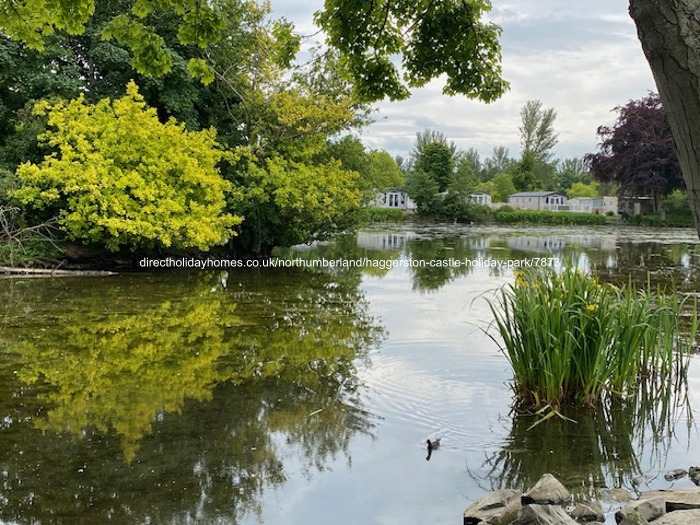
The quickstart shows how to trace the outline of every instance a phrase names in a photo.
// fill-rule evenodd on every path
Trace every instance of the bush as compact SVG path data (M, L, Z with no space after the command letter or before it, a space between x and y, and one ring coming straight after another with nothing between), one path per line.
M36 113L48 115L48 130L39 139L58 150L38 164L24 163L16 171L22 186L9 194L39 215L47 210L58 215L58 226L72 239L88 244L101 245L115 251L121 247L144 248L162 247L207 249L227 242L241 218L226 213L226 197L233 187L219 173L217 165L225 156L216 143L214 129L190 132L172 119L164 124L159 121L156 110L148 107L132 81L127 87L127 95L116 100L103 99L95 105L85 104L82 95L77 99L52 105L42 101L37 104Z
M506 224L558 225L601 225L606 223L606 218L600 215L581 213L559 212L531 210L508 210L504 208L497 209L494 214L494 218L497 223Z
M691 349L697 330L697 310L693 306L690 323L683 334L681 313L687 304L674 293L666 296L660 292L638 291L630 284L623 288L601 283L595 278L570 268L559 274L551 269L517 273L515 283L500 289L490 307L502 340L497 342L513 367L514 375L514 390L519 407L539 409L547 406L557 411L562 406L579 405L594 406L606 399L622 397L643 386L652 390L686 377Z
M634 215L628 216L627 221L630 225L650 227L694 227L694 222L692 216L681 213L668 212L665 219L663 221L658 214Z
M449 193L442 199L442 204L436 217L441 220L453 222L466 223L483 223L490 219L491 215L491 210L489 207L471 202L459 193Z
M404 222L408 217L408 213L402 209L390 208L369 207L362 209L362 223Z

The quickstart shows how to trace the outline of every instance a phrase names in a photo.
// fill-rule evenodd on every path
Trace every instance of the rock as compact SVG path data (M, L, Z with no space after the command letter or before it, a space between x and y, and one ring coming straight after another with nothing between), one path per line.
M671 481L679 479L685 477L688 473L686 470L682 469L675 469L668 472L664 475L665 480L667 481Z
M698 467L691 466L689 469L689 476L692 481L697 485L700 485L700 468Z
M666 512L669 513L676 510L683 510L700 509L700 488L695 489L679 489L657 490L645 492L640 495L640 501L657 498L663 498L666 503Z
M512 522L512 525L578 525L571 517L567 515L563 508L557 505L543 505L531 504L523 507L516 520Z
M463 517L463 525L475 525L480 523L499 524L502 517L506 514L516 515L521 495L519 491L507 489L492 492L470 505L465 511Z
M571 502L571 494L552 474L544 474L536 484L527 492L522 497L522 504L558 505Z
M579 522L605 522L605 517L602 506L599 502L588 502L586 503L577 505L570 513L570 516Z
M631 515L623 520L617 525L650 525L648 521L638 515Z
M680 510L668 513L654 522L652 525L694 525L700 523L700 509L696 509L692 510Z
M628 502L632 500L631 494L625 489L619 488L614 488L612 489L607 489L603 491L604 496L608 501L617 502Z
M619 510L615 515L616 522L620 523L627 518L628 520L633 516L638 516L647 521L653 521L666 513L666 500L661 497L645 499L629 503Z

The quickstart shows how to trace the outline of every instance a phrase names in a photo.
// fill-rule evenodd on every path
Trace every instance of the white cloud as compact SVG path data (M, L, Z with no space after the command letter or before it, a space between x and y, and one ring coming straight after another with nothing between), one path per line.
M540 99L546 107L553 107L559 114L555 125L561 139L556 152L559 157L580 156L595 149L597 142L595 132L598 126L613 123L615 116L612 109L655 89L653 78L636 36L636 28L627 14L627 0L594 0L586 2L564 2L560 0L541 0L537 2L514 0L506 2L496 2L489 18L502 26L503 75L511 84L511 91L501 99L489 105L459 97L449 97L441 93L442 82L436 81L414 92L408 101L379 103L376 123L363 130L362 138L368 147L387 149L391 154L407 156L417 132L428 128L442 131L462 149L474 147L487 157L494 146L505 145L514 156L520 149L518 131L520 109L527 100ZM311 31L312 13L322 7L321 0L277 0L284 10L273 4L276 13L283 14L302 27L307 34Z

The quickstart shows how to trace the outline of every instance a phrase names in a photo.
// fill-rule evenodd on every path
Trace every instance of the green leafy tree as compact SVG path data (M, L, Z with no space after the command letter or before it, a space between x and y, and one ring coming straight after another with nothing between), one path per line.
M135 248L167 247L207 249L227 242L233 234L233 228L241 219L225 212L226 196L232 186L222 178L216 166L225 156L216 143L214 129L190 133L172 119L164 124L159 121L155 110L147 107L135 84L127 85L127 95L114 101L105 99L94 105L85 104L83 96L69 102L37 104L37 112L48 115L49 130L40 138L56 151L38 164L25 163L16 172L22 186L11 194L21 203L38 210L49 208L57 211L60 225L70 238L91 244L103 245L112 251L124 246Z
M474 148L470 148L465 151L461 151L456 157L456 163L459 170L460 165L465 168L469 168L475 177L480 179L483 168L483 164L481 160L479 152Z
M224 127L214 89L207 89L187 72L187 63L190 58L198 56L196 46L184 46L177 41L178 17L174 12L169 11L149 16L149 22L166 41L173 66L170 72L157 78L141 74L134 69L128 49L114 40L106 41L102 38L102 31L113 17L129 9L127 0L96 0L94 12L81 35L69 35L61 30L44 38L45 50L39 51L0 35L0 163L14 171L19 164L26 161L39 162L45 153L38 155L37 136L45 129L45 120L31 115L31 108L36 100L72 99L82 93L88 103L96 103L103 98L116 98L124 94L124 87L130 80L134 80L148 105L156 109L162 122L173 116L192 130L215 126L223 133Z
M507 173L499 173L490 181L493 185L492 200L495 202L507 202L510 195L517 192L517 190L514 184L511 176Z
M489 102L499 98L509 87L501 77L500 27L481 19L492 8L489 1L436 2L405 0L383 0L359 4L351 0L326 0L323 10L316 14L316 20L327 33L329 44L340 51L347 71L353 77L358 95L363 99L373 101L387 96L392 99L403 99L409 96L408 87L419 87L444 74L447 82L442 91L447 94L463 94ZM401 69L406 73L402 76L394 60L397 54L402 56Z
M421 171L431 177L437 185L438 192L446 191L453 177L458 156L457 149L454 143L448 140L442 132L431 130L427 130L417 133L416 140L411 151L411 165L413 170Z
M542 189L552 189L556 184L556 173L554 164L552 160L552 150L558 141L558 137L554 130L553 125L556 118L556 112L551 108L544 109L540 100L532 100L527 102L521 110L521 125L519 129L522 147L521 157L519 161L511 165L510 170L514 184L519 191L532 191Z
M524 149L522 157L518 162L512 164L510 171L512 181L518 191L535 191L545 189L545 186L538 176L536 175L537 171L542 165L541 161L537 159L532 151Z
M464 198L467 198L477 185L478 180L469 165L460 163L457 168L447 188L448 193L453 194L457 194Z
M456 146L453 141L449 141L443 132L435 130L424 130L416 134L416 139L413 145L410 153L409 166L414 166L417 161L423 154L426 147L433 143L438 143L445 146L449 149L451 155L455 162L456 162L458 154Z
M553 148L558 143L558 135L554 130L554 123L557 115L553 108L543 108L541 100L529 100L521 110L521 125L519 128L523 150L523 158L528 152L537 161L547 163L551 161Z
M594 182L588 184L581 182L576 182L566 191L566 195L570 198L581 197L597 197L599 194L598 184Z
M500 173L506 173L514 162L510 156L509 151L505 146L498 146L493 148L492 155L484 161L481 176L482 181L490 180L496 175Z
M203 48L221 39L223 26L220 12L214 3L187 2L182 0L167 0L160 2L152 2L148 0L136 0L132 3L121 5L120 10L109 18L99 34L105 40L112 40L130 48L132 66L141 73L152 75L162 75L171 71L175 63L167 39L154 28L153 19L164 14L173 13L177 16L176 34L179 45ZM96 12L95 0L70 0L57 4L44 0L27 0L19 2L0 0L0 32L14 39L21 40L33 49L44 50L48 36L60 31L70 35L82 35ZM213 73L202 58L191 58L186 65L189 72L206 83L213 81Z
M433 142L425 146L420 157L416 158L415 169L423 172L429 175L436 182L439 192L446 191L452 179L454 172L454 158L449 149L446 145L437 142Z
M393 99L406 98L409 94L407 86L419 87L445 73L447 81L443 92L450 94L460 93L489 102L498 98L509 88L501 76L500 27L482 19L492 9L489 1L441 2L415 2L407 0L384 0L358 8L357 3L349 0L327 0L323 10L316 14L316 21L327 31L329 44L341 53L345 71L354 79L357 94L363 99L373 101L388 96ZM221 35L227 35L225 17L227 4L215 1L207 3L166 0L159 2L136 0L110 19L100 34L129 47L134 66L138 71L155 75L166 73L172 69L173 61L166 39L152 24L152 19L166 13L177 14L177 41L181 44L203 49L221 40ZM60 30L72 35L82 34L95 12L95 0L68 0L56 5L44 0L1 0L0 5L0 32L26 43L32 48L44 49L46 36ZM192 57L186 67L195 76L206 82L213 80L213 72L204 59ZM402 54L403 79L391 58ZM292 33L283 23L278 31Z
M331 159L339 160L344 170L356 172L359 176L358 185L364 194L365 200L374 198L376 191L383 191L392 187L401 187L403 183L403 175L395 160L386 151L376 150L368 152L358 137L349 135L335 141L330 141L326 148L317 158L321 162L326 162Z
M363 197L362 175L371 170L359 139L336 139L366 122L366 107L352 96L352 86L341 76L337 53L312 50L313 58L303 67L293 69L289 67L300 42L289 25L270 21L270 4L259 5L230 0L220 0L227 37L210 48L209 60L216 75L214 86L220 92L215 99L225 131L223 141L237 153L238 161L225 171L225 176L241 189L241 193L229 201L230 208L245 216L237 243L231 247L239 255L267 256L274 246L285 246L314 240L351 227L359 217L358 210Z
M416 204L417 209L417 213L423 216L429 216L436 212L439 200L438 195L439 187L435 179L429 174L421 170L416 170L411 172L408 178L408 192L410 196Z
M557 164L556 175L556 185L555 190L561 193L566 192L575 183L589 184L592 180L591 176L582 158L567 158Z
M237 164L237 182L242 190L234 196L231 206L245 214L246 220L241 229L241 249L255 256L269 255L275 246L289 246L315 239L324 239L334 233L348 229L358 220L356 216L361 200L361 193L357 184L357 173L341 169L340 161L332 160L325 164L314 164L287 160L281 157L273 157L262 160L249 156Z
M492 202L501 202L495 197L496 189L493 180L487 181L481 182L475 186L474 190L483 192L488 193L492 196ZM511 183L512 185L512 180Z
M388 152L381 150L375 150L368 153L369 163L369 170L367 184L372 186L380 190L384 190L394 187L402 187L405 183L402 171L395 160Z
M455 181L459 180L460 185L471 190L481 181L482 165L480 161L479 154L475 149L472 148L458 155L455 171L453 177Z
M348 135L334 141L330 141L318 157L320 161L324 162L333 159L339 160L344 170L357 172L361 176L367 176L369 171L369 158L364 146L358 136Z

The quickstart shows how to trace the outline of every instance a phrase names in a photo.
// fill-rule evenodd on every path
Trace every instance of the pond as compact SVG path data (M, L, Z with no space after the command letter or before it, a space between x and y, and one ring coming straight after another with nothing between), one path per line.
M552 419L529 430L534 416L512 414L509 365L487 333L491 318L487 300L495 289L515 278L507 261L555 261L592 269L609 282L672 283L689 294L700 290L700 243L692 230L492 228L453 226L365 232L327 243L281 251L280 256L297 267L217 271L162 272L98 277L0 280L0 519L2 523L63 524L215 524L393 524L460 523L464 507L493 488L530 486L544 472L554 473L581 499L594 495L606 498L605 488L625 488L632 492L653 488L694 486L688 479L666 482L662 475L670 469L700 464L700 433L692 416L700 413L700 358L692 358L687 397L600 412L567 414L576 422ZM301 267L320 260L362 260L360 267ZM479 261L468 266L417 266L410 261ZM425 439L441 436L441 447L426 460Z

